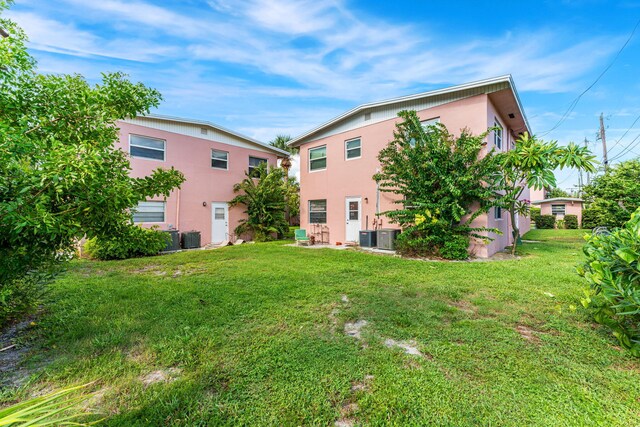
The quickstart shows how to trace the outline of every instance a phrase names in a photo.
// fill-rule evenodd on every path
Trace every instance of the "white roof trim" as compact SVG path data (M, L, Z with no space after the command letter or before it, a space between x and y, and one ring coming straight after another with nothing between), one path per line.
M580 198L562 197L560 198L553 198L541 200L533 201L530 203L535 204L539 204L549 202L554 202L558 201L559 202L563 201L580 202L584 202L584 200Z
M137 116L138 119L142 119L146 118L164 121L169 121L210 127L217 130L244 140L250 143L255 144L281 155L290 156L290 153L284 150L275 147L234 131L208 121L193 119L189 119L172 116L153 114Z
M306 139L314 134L366 109L424 98L437 96L498 83L508 83L511 89L528 131L531 133L531 128L528 121L511 75L510 74L501 76L438 89L417 94L399 97L381 101L362 104L346 112L315 128L292 139L287 145L294 146L307 142Z

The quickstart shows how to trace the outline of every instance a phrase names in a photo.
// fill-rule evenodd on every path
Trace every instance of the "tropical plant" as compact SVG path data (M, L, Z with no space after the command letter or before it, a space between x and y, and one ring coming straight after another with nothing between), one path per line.
M590 229L598 226L619 227L629 220L631 215L640 205L640 160L635 159L619 163L611 167L601 175L594 178L589 185L584 187L584 197L587 203L585 211L586 222Z
M289 146L288 142L292 139L290 135L278 134L273 140L268 143L275 147L286 151L292 154L296 154L299 150L298 148Z
M284 171L280 168L272 167L268 168L263 163L250 174L246 172L246 178L234 186L234 192L239 193L234 199L230 201L230 206L245 205L247 218L241 220L234 232L238 235L250 232L256 241L272 240L273 236L283 236L288 230L288 224L285 218L285 200Z
M480 233L488 231L500 232L496 230L472 227L471 222L480 215L488 211L495 196L495 186L498 169L497 157L490 155L480 157L486 133L477 136L464 129L457 138L450 134L444 125L438 124L424 128L415 111L402 111L397 115L404 120L397 123L394 138L378 155L381 166L380 172L374 175L381 191L397 194L398 209L381 213L404 229L395 248L400 252L410 255L466 258L469 237L488 238ZM466 238L465 254L452 248L459 247Z
M287 215L287 221L290 222L291 218L295 218L299 216L300 212L300 185L297 181L295 177L289 176L284 182L284 186L286 195Z
M520 232L516 215L528 215L530 206L527 200L523 200L521 196L526 188L533 188L539 190L545 188L554 188L556 184L556 179L553 172L555 169L572 168L589 172L595 172L595 158L587 148L570 142L567 146L559 146L556 140L547 142L524 133L518 139L512 149L505 152L496 154L502 169L500 175L500 186L504 193L497 203L508 210L510 215L514 243L511 254L515 254L517 243L520 237Z
M584 306L594 308L594 316L596 321L610 328L622 346L628 349L635 357L640 357L640 207L632 214L630 219L623 228L617 229L610 233L593 234L587 237L587 242L583 250L586 256L586 262L577 268L578 274L586 279L590 286L592 292L586 292L586 297L582 300Z
M131 209L140 201L153 196L166 195L185 180L177 170L156 170L146 178L131 178L128 155L113 145L118 139L117 120L148 112L151 107L158 105L161 97L157 91L131 82L121 73L104 74L101 84L91 85L80 75L38 74L35 60L26 52L26 35L15 23L0 16L0 25L10 36L0 38L0 229L0 326L7 318L36 305L45 283L49 281L73 252L75 242L82 237L107 236L116 235L131 224ZM0 0L0 15L8 6L8 2Z
M80 403L87 400L91 395L81 395L69 397L73 393L88 386L92 383L82 385L67 388L35 398L1 409L0 410L0 427L16 427L23 426L38 427L61 426L82 426L93 425L100 420L90 423L79 423L77 419L88 414L77 410Z

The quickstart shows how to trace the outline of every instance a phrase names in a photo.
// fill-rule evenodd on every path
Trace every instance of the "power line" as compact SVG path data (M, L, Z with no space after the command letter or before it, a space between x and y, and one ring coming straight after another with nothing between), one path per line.
M640 121L640 114L634 121L631 125L624 133L614 144L609 150L610 151L618 145L621 141L629 132L638 121L639 119Z
M624 155L632 151L636 146L640 145L640 134L638 134L629 144L626 148L623 149L620 153L613 157L610 161L616 160L623 156ZM635 143L635 144L633 143L637 140L639 141Z
M542 133L541 136L543 136L558 128L562 124L575 108L582 97L584 95L597 84L599 80L603 77L614 64L633 37L637 29L640 24L640 18L634 26L632 31L627 39L623 45L617 53L613 59L607 66L600 74L591 85L590 85L571 102L568 109L562 116L558 122L550 129Z

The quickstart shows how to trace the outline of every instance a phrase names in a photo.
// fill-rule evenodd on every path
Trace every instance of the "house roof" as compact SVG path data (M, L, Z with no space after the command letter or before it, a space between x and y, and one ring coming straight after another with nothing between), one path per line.
M558 197L560 198L552 198L541 200L533 201L530 203L535 204L540 204L550 202L560 202L564 201L579 202L584 202L584 200L580 198L562 197Z
M147 118L162 121L173 122L196 125L205 127L209 127L216 130L257 145L281 155L290 156L290 153L284 150L275 147L271 145L257 140L208 121L184 118L172 116L155 114L149 114L136 117L139 119Z
M527 131L531 134L531 128L528 121L511 75L510 74L501 76L467 83L435 90L390 99L381 101L362 104L324 123L317 127L294 138L287 144L290 146L297 146L305 143L314 140L314 136L331 127L356 115L378 107L398 105L398 111L406 108L404 104L408 102L437 97L480 88L487 87L498 84L506 84L510 90L518 110L524 122Z

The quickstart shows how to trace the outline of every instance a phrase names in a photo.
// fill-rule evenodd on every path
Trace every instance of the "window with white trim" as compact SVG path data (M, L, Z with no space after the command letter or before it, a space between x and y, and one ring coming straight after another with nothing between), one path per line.
M500 207L494 207L494 217L497 221L498 220L502 219L502 208Z
M503 132L503 128L497 120L494 123L494 127L498 128L494 130L494 143L495 145L498 149L502 149Z
M421 125L426 132L430 132L430 130L429 126L433 126L439 123L440 123L440 117L435 117L435 118L424 120L420 122L422 124Z
M134 211L133 218L134 223L148 223L159 222L157 223L165 222L165 201L145 201L143 202L139 202L137 207Z
M346 159L352 159L361 157L361 138L345 141L345 155Z
M260 158L251 156L249 156L249 163L248 170L250 175L253 175L255 171L260 165L264 164L266 165L268 161L264 158Z
M327 221L327 202L325 198L321 200L309 200L309 224L325 224Z
M216 150L212 150L211 159L211 167L217 169L228 170L228 159L229 153L224 151Z
M310 149L309 150L309 167L310 171L313 171L326 169L327 165L326 146L327 145Z
M166 140L154 138L144 136L129 134L129 151L131 156L133 157L165 161L165 152Z
M566 211L566 205L564 204L552 204L551 207L551 211L552 215L560 215L564 216Z

